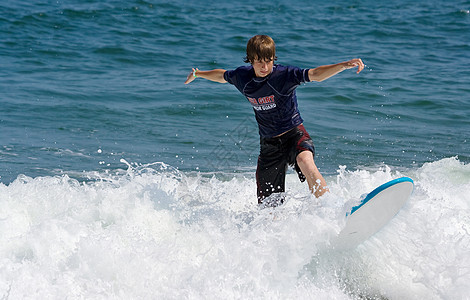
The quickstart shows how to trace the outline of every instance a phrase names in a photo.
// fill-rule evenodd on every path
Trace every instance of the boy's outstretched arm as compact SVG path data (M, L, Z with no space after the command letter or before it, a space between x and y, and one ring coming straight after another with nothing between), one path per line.
M222 83L226 83L227 82L224 78L224 73L227 71L223 69L216 69L208 71L201 71L197 69L193 68L191 72L189 74L184 84L188 84L194 80L199 77L216 82Z
M337 63L339 64L327 65L322 66L312 69L310 69L308 73L310 81L317 81L319 82L329 78L347 69L358 67L357 73L361 72L364 68L364 65L361 59L357 58L358 59L353 59L345 62Z

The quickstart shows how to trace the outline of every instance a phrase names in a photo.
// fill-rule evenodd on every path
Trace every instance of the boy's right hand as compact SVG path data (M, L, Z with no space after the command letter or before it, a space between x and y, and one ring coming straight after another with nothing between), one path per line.
M192 68L192 71L189 73L185 82L185 84L188 84L197 78L194 76L195 72L199 69Z

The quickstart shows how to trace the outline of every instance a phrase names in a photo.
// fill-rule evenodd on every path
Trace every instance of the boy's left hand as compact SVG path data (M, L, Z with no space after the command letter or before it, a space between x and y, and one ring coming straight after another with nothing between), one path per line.
M344 63L344 67L347 69L352 69L350 68L358 67L357 72L355 73L360 73L364 68L365 65L364 64L360 58L355 58L357 59L351 59L351 60Z

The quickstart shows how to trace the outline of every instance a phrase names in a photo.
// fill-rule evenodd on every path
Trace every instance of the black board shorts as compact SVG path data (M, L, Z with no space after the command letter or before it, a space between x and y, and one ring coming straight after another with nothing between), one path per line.
M287 169L289 165L294 167L302 183L306 179L296 162L297 155L304 151L311 151L315 156L315 148L312 140L302 124L279 136L271 138L260 138L260 153L258 160L256 175L258 203L270 206L274 206L278 205L284 201L283 195L279 194L279 197L275 197L265 200L271 203L263 203L266 198L275 193L283 193L285 190L285 178Z

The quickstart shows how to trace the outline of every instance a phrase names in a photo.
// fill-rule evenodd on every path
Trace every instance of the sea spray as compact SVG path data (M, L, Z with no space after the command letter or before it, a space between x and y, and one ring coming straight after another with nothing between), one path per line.
M9 185L0 184L0 296L12 298L166 298L263 298L286 299L298 298L345 299L364 298L417 299L461 298L468 290L469 274L469 197L467 193L470 183L469 166L452 158L423 165L420 169L400 170L385 166L374 169L350 170L339 168L337 176L327 178L332 193L316 200L292 173L288 175L287 202L280 207L259 209L256 203L255 184L253 174L224 174L221 179L215 174L185 173L161 163L142 165L128 164L127 169L111 173L89 173L85 181L64 176L31 178L22 175ZM344 223L344 207L358 201L360 195L389 180L401 176L409 176L415 179L415 192L398 215L384 229L351 252L335 252L329 246L330 237L338 233Z

